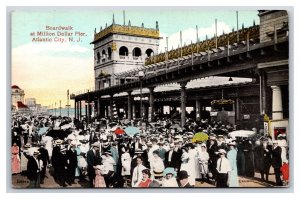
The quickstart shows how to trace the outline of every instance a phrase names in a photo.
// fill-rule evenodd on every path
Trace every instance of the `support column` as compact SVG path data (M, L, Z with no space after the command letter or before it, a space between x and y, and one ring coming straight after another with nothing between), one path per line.
M186 117L186 88L187 82L180 82L181 99L181 126L183 127L185 125Z
M134 103L132 105L132 119L135 119L136 117L136 107Z
M154 118L155 109L154 104L154 87L150 87L148 88L149 90L149 106L150 104L149 110L150 114L149 121L152 122Z
M100 108L101 104L100 102L101 100L100 95L97 100L97 115L100 119L101 117L101 106Z
M271 86L272 92L272 120L278 120L283 119L282 101L282 97L281 88L279 86Z
M78 116L79 120L81 120L82 112L82 103L83 102L79 101L79 118Z
M76 120L77 118L77 102L75 98L74 103L74 116Z
M111 94L110 97L110 105L109 116L111 120L113 117L113 94Z
M201 119L201 105L200 100L196 100L196 121L200 121Z
M127 114L127 118L129 121L132 120L132 96L131 95L132 91L128 91L128 103Z
M88 89L88 94L87 105L86 112L87 110L86 114L87 118L87 124L91 123L90 122L90 114L91 116L90 109L90 102L89 95L89 91Z
M236 107L236 115L235 113L236 117L236 120L240 120L240 109L239 98L236 98L236 103L235 101Z

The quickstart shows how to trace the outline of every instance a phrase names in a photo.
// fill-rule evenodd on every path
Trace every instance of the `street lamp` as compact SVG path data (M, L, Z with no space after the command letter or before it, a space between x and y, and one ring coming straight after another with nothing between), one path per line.
M143 116L143 112L142 101L142 79L145 75L143 71L139 71L138 75L140 83L140 121L142 125Z

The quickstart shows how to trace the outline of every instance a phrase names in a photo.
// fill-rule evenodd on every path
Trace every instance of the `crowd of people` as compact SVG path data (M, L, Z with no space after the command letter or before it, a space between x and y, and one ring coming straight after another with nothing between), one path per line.
M274 168L277 186L288 185L288 146L285 134L280 134L275 141L271 136L258 135L251 137L229 137L228 132L236 130L234 126L217 122L211 123L206 120L197 121L190 121L182 128L173 121L166 119L159 120L152 124L143 125L132 121L122 121L110 122L106 119L93 120L89 125L83 120L72 119L64 117L21 115L13 115L12 120L12 149L11 170L13 175L20 173L27 176L30 188L36 188L43 184L47 169L57 184L63 187L68 187L75 183L87 181L90 188L103 187L109 188L114 187L196 187L196 181L209 183L217 187L240 187L238 176L254 177L256 171L260 173L262 181L269 182L270 168ZM136 126L140 130L133 134L128 134L125 129L131 126ZM208 136L202 140L193 139L195 134L200 132Z

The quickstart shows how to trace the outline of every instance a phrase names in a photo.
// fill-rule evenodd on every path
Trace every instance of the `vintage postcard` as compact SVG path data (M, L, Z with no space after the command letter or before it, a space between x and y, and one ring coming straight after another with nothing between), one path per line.
M291 132L289 128L289 12L285 10L255 10L205 9L198 7L168 9L157 7L123 8L103 7L88 9L63 9L19 10L11 11L11 140L10 147L12 188L60 188L64 189L77 188L109 189L170 188L225 188L229 189L251 187L278 188L289 187L289 139Z

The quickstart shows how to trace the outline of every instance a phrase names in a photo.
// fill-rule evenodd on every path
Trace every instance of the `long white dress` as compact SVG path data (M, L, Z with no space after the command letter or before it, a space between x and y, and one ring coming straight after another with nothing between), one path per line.
M127 151L125 154L124 152L121 156L122 171L121 174L122 176L129 175L130 175L131 165L131 160L132 160L130 155Z
M188 180L191 186L195 185L195 163L194 159L195 157L194 152L189 153L185 152L184 152L181 157L181 161L182 161L180 170L186 170L189 176Z

